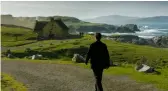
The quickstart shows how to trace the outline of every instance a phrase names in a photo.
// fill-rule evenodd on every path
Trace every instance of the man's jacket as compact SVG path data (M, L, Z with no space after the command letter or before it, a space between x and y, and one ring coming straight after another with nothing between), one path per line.
M110 64L110 60L109 55L106 44L105 44L100 41L95 41L97 42L92 43L90 46L88 53L87 52L86 63L87 63L89 59L91 59L90 63L91 61L91 67L92 69L97 68L102 68L100 69L104 68L103 69L109 66Z

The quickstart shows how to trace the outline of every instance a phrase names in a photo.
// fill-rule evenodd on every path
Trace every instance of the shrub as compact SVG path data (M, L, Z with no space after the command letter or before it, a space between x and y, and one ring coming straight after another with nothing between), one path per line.
M162 68L168 67L168 62L161 58L159 58L156 60L148 61L148 65L152 66L152 67L161 69Z
M136 65L146 64L148 60L147 59L146 57L142 56L140 60L136 62Z
M80 44L80 42L79 42L75 42L71 44L76 45Z
M25 51L25 52L30 53L31 51L31 49L30 48L26 48Z

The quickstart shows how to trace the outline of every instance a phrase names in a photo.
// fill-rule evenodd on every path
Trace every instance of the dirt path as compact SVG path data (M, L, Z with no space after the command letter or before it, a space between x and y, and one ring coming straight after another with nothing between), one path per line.
M2 68L2 72L4 72L10 74L15 77L18 81L22 82L28 87L29 91L95 91L94 88L94 80L92 71L88 69L83 69L83 68L71 65L57 64L52 64L36 63L16 61L3 61L1 62ZM159 91L151 85L137 83L134 81L124 76L114 76L104 75L102 84L103 82L104 91Z

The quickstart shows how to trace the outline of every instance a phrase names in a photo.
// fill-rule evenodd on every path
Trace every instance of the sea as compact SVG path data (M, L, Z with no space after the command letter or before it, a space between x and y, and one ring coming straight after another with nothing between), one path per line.
M166 24L140 24L139 23L138 28L141 30L134 33L117 33L119 32L111 33L103 33L101 34L107 36L116 35L135 35L140 37L143 38L147 39L152 38L156 36L164 36L162 35L167 36L168 36L168 23ZM94 32L89 32L92 33Z

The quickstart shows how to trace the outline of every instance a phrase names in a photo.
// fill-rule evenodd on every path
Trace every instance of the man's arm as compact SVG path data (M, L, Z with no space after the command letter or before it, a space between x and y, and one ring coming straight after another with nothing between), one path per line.
M107 61L106 67L107 65L107 69L110 65L110 58L108 50L106 45L105 47L107 60L106 63Z
M91 52L92 46L91 44L87 54L85 64L87 65L88 62L91 56Z

